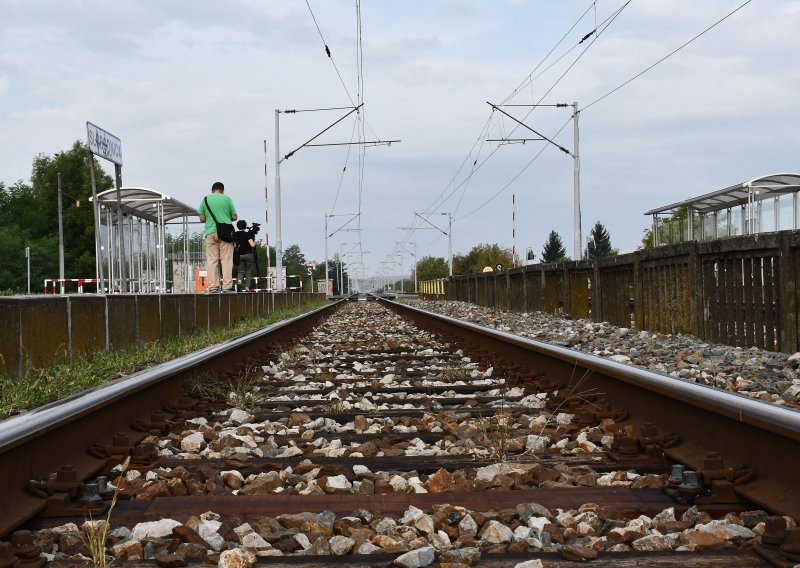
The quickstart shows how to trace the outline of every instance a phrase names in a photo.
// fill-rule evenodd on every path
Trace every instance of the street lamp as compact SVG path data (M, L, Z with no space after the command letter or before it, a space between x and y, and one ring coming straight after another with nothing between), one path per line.
M412 255L414 259L414 292L418 294L418 286L417 253L417 243L412 242L407 243L414 246L413 252L403 247L404 243L400 242L396 242L397 246L404 250L402 251ZM402 272L402 264L401 266L401 274Z
M74 201L79 208L81 202L65 192L62 191L62 187L61 172L57 173L58 217L58 244L59 266L59 274L60 294L64 295L65 291L64 241L63 230L63 216L62 195L65 195Z

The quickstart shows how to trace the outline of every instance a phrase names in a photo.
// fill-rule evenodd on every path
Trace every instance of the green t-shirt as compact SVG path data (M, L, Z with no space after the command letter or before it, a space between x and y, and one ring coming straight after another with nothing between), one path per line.
M231 217L237 214L235 207L230 197L220 193L213 193L207 196L208 205L219 223L232 223ZM206 216L204 234L208 235L216 232L216 222L209 212L206 206L206 197L201 202L198 210L200 214Z

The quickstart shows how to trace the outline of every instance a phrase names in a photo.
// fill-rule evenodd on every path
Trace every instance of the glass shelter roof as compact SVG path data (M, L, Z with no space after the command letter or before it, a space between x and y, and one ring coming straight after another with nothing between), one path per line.
M764 176L699 196L653 209L643 213L647 215L671 214L682 208L689 207L695 211L703 214L738 206L745 205L751 200L759 200L800 191L800 173L778 173Z
M124 214L143 219L155 223L159 222L158 207L161 203L163 219L166 222L186 216L190 217L199 215L197 210L165 194L149 188L131 187L121 187L120 192L122 210ZM116 208L117 198L117 190L113 188L97 194L98 203L102 206Z

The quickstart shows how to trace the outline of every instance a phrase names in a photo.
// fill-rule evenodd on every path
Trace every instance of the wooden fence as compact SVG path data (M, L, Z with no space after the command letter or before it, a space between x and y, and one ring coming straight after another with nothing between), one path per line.
M540 311L609 322L615 325L672 334L687 333L712 342L786 352L798 352L798 256L800 252L800 231L784 231L664 246L599 260L530 265L500 272L471 274L420 283L422 297L464 301L504 310L526 312Z

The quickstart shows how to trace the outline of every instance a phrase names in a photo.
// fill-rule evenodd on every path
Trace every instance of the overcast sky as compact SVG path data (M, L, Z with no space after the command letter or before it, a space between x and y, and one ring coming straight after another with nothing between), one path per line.
M400 144L365 148L361 192L361 232L339 232L328 241L331 251L362 240L366 275L380 271L398 241L418 243L418 256L447 256L447 238L433 228L410 233L398 228L424 225L413 212L430 212L429 220L446 231L446 213L453 214L453 252L466 252L478 242L512 246L512 194L516 195L516 248L520 252L531 246L538 256L550 230L556 230L573 254L573 158L545 142L500 145L487 139L535 137L491 109L486 102L513 104L577 102L582 109L669 53L741 4L743 0L633 0L614 18L624 0L362 1L361 11L363 62L364 140L401 140ZM122 138L124 185L156 188L196 208L213 181L223 181L242 218L264 222L264 138L269 148L269 220L274 221L275 110L344 107L358 100L356 1L308 0L348 92L337 77L305 0L173 1L80 1L0 0L0 181L29 180L33 156L54 153L85 137L88 120ZM635 250L649 221L643 211L770 173L797 172L800 98L800 1L757 0L638 79L579 114L583 237L597 220L605 224L621 253ZM359 211L358 146L305 147L281 164L284 247L298 243L309 260L323 260L324 213L342 215ZM285 155L341 117L346 110L281 115L280 150ZM528 116L525 107L505 107L506 111L572 151L571 109L540 107ZM359 140L354 114L316 140L317 144ZM347 217L331 218L331 232ZM275 244L274 223L269 223L270 243ZM577 43L597 26L599 33Z

